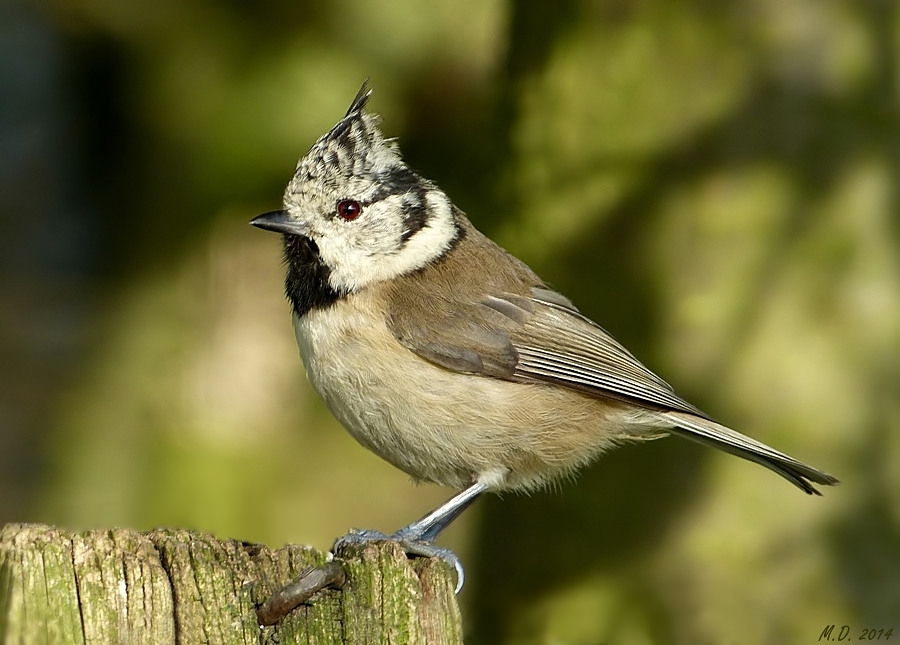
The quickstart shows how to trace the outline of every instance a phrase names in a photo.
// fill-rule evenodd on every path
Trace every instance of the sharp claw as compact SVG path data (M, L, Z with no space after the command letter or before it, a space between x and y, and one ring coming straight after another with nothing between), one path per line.
M462 588L464 584L465 578L464 570L458 558L455 563L455 567L457 574L457 583L455 589L455 595L458 595Z

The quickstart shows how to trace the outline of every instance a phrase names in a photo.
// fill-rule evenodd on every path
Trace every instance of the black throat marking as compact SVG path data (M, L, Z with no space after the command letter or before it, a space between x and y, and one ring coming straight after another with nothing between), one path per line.
M293 313L299 317L314 309L324 309L330 306L346 295L335 290L329 282L330 269L322 261L317 244L307 237L294 235L284 235L284 257L288 268L285 283L285 292L292 305Z

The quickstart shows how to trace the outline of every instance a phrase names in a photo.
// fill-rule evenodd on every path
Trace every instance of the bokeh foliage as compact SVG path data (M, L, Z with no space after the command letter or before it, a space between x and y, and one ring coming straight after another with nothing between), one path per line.
M364 77L371 77L387 136L397 136L408 161L442 186L482 229L520 256L693 401L718 419L841 477L845 484L811 500L756 466L673 439L620 449L550 493L481 501L444 539L469 563L463 613L471 643L811 643L828 624L900 629L900 118L900 11L891 0L742 0L420 1L261 2L62 0L42 4L19 1L2 7L3 141L2 332L1 520L36 520L80 528L115 525L188 527L266 543L307 542L323 548L352 525L392 530L450 494L433 486L417 486L360 448L336 425L304 381L282 295L279 241L246 225L252 215L275 208L297 157L340 117Z

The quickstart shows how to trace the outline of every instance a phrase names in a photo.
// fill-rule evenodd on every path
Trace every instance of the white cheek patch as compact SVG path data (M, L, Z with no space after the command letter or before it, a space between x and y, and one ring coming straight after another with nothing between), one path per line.
M342 292L358 290L372 283L388 280L421 268L445 252L458 234L449 199L441 191L431 190L425 195L429 216L426 224L403 244L402 239L402 225L397 212L397 221L389 220L393 225L374 228L369 226L360 229L359 235L364 237L355 244L346 231L334 231L322 236L320 247L323 261L331 268L329 282L334 289Z

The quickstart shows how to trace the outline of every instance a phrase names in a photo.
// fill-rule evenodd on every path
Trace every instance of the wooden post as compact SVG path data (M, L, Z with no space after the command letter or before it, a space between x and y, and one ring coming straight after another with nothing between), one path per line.
M185 530L162 529L141 533L123 528L74 533L43 525L10 524L0 529L0 644L49 645L132 643L165 644L352 644L363 643L462 644L460 616L454 593L454 572L445 562L428 559L409 559L399 546L389 542L345 547L337 556L348 577L342 589L324 589L273 627L260 627L257 618L257 607L306 568L324 565L327 556L308 547L289 545L273 551L262 545L217 539L209 535Z

